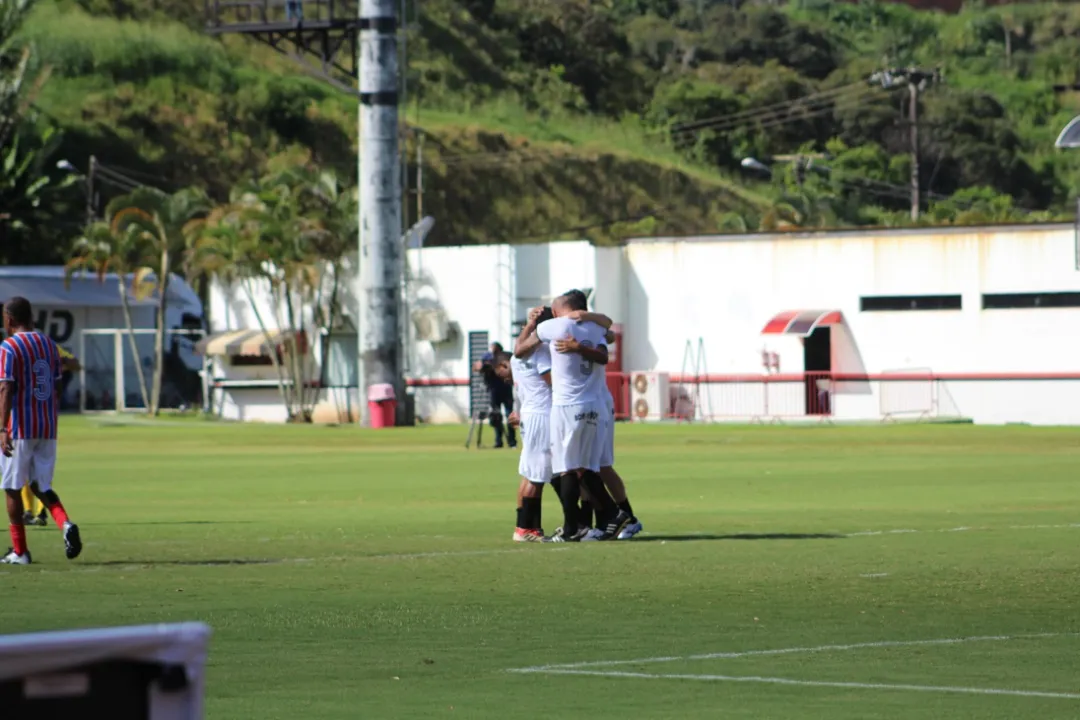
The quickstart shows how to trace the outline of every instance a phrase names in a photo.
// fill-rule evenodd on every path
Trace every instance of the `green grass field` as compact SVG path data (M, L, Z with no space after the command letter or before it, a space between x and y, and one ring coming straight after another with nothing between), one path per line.
M57 487L87 543L81 559L67 562L56 527L30 529L35 565L0 570L0 633L197 619L212 625L207 708L209 718L499 718L521 716L671 718L1077 718L1080 712L1080 430L951 426L844 428L619 427L617 463L646 532L636 541L565 546L512 545L517 456L510 451L465 451L462 427L365 432L349 428L258 427L176 422L148 428L69 420L64 423ZM557 502L545 501L546 530L559 525Z

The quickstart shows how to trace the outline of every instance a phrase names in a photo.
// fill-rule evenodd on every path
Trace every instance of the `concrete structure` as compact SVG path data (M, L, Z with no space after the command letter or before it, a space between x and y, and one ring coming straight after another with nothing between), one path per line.
M488 330L492 339L508 344L528 308L574 287L593 291L593 305L623 324L619 353L622 369L696 376L679 391L691 395L698 414L717 419L834 418L838 420L878 420L884 415L965 416L980 422L1080 423L1080 382L1074 326L1080 319L1080 273L1076 269L1076 234L1072 224L791 233L632 240L619 247L597 248L581 241L540 245L436 248L408 251L412 320L425 319L407 358L419 418L432 422L463 421L468 405L467 333ZM687 344L703 350L705 363L687 363ZM778 361L772 369L763 368L763 356Z
M401 335L402 271L400 158L398 152L398 94L399 82L397 35L397 0L360 0L361 27L360 34L358 86L360 99L359 120L359 249L361 259L362 319L359 342L362 387L390 384L399 398L404 392L403 359L399 341Z

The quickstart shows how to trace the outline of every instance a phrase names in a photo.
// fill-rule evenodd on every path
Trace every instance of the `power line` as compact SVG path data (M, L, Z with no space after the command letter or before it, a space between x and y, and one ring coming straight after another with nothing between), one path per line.
M754 124L758 121L779 119L799 111L813 110L822 106L828 106L843 99L865 95L873 92L873 88L867 88L864 83L854 83L832 90L741 111L725 115L677 124L666 130L672 135L699 132L708 129L720 129ZM664 128L655 132L665 132Z

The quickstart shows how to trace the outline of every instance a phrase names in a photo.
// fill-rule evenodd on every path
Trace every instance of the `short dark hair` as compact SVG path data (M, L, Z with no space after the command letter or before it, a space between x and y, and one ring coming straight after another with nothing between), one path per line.
M585 293L580 290L573 289L563 295L569 307L573 310L587 310L587 297Z
M494 342L491 344L493 348L498 348L499 351L503 351L503 346L498 342Z
M30 301L23 297L16 296L4 303L4 314L10 317L13 323L20 327L30 327L32 324L32 309Z
M554 317L552 309L550 306L544 306L541 313L537 318L536 324L539 325L539 324L551 319Z

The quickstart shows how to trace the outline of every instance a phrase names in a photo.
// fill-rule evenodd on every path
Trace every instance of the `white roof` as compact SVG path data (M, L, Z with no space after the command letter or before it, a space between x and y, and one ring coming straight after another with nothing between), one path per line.
M14 296L26 297L33 306L60 307L117 307L121 305L117 275L110 273L101 281L95 273L80 272L71 277L70 282L65 281L65 269L61 266L0 266L0 303ZM171 273L168 294L169 304L177 311L202 316L202 306L197 295L181 277ZM128 287L128 296L132 306L147 306L156 304L156 295L143 300L135 300Z

